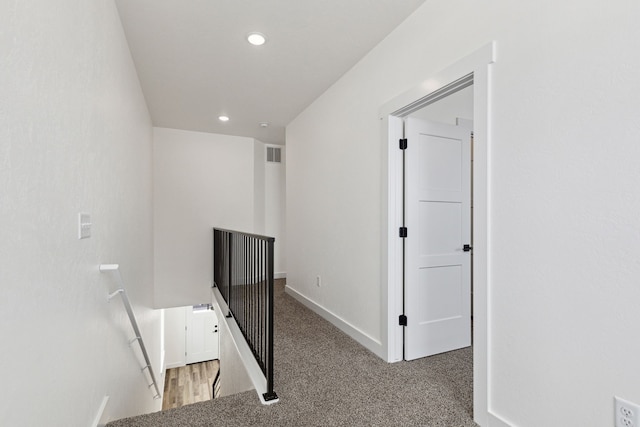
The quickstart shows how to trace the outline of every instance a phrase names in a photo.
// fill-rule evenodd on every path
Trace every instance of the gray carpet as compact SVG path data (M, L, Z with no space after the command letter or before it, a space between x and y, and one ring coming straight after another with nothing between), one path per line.
M111 422L107 427L147 427L170 426L198 427L213 426L428 426L457 427L476 426L472 419L472 349L468 348L414 361L387 364L327 322L284 293L284 282L276 283L275 340L275 388L281 402L268 406L261 405L256 393L252 391L170 410Z

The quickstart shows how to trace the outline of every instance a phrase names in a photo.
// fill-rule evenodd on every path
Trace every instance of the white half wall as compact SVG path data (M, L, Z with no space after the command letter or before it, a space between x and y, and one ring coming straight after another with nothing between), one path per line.
M212 227L254 232L254 139L154 127L154 199L155 303L157 307L169 307L193 305L208 300L212 278Z
M220 353L219 357L220 365L220 397L228 396L246 391L256 389L252 380L252 377L247 370L244 360L250 360L256 365L254 356L249 352L242 352L238 347L248 348L247 343L234 320L224 316L228 311L227 306L217 288L212 288L210 299L216 313L218 313L218 321L220 337ZM232 327L235 331L235 334L231 331Z
M160 374L161 344L161 315L153 309L152 182L152 125L115 6L112 1L4 1L0 18L0 237L0 336L4 345L0 358L5 395L0 401L0 418L6 426L89 426L101 418L110 420L160 410L160 400L153 400L154 390L147 388L147 375L141 371L139 348L127 344L134 334L119 296L107 304L107 296L118 284L110 273L99 273L98 266L103 263L118 263L155 371ZM92 230L90 239L78 240L78 212L91 214Z
M499 0L484 2L437 0L427 2L303 112L287 128L287 233L288 287L382 343L382 290L386 285L383 242L387 151L380 134L379 107L491 41L496 40L498 60L492 67L490 98L489 197L489 352L489 420L503 419L515 426L612 425L614 395L640 403L640 370L636 369L640 341L624 339L638 335L640 288L639 237L640 171L636 163L640 155L640 81L637 77L640 61L636 40L640 40L640 3L634 0L622 0L606 5L597 0L559 2L546 0L528 4ZM322 276L322 286L316 286L316 276Z

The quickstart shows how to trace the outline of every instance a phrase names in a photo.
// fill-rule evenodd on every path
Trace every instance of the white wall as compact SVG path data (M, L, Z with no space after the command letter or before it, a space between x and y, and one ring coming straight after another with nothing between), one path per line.
M640 61L636 40L640 39L640 3L634 0L621 0L607 4L595 0L558 2L547 0L529 4L499 0L480 2L457 0L433 0L425 4L287 127L287 235L288 285L338 317L372 338L371 350L380 350L374 341L382 339L381 301L382 223L385 150L381 137L378 109L393 98L490 41L497 41L498 59L492 68L490 174L490 294L489 403L491 411L516 426L612 425L614 393L640 403L640 371L637 367L640 341L631 338L640 334L639 237L640 171L636 163L640 155L640 83L637 77ZM323 287L315 286L315 275L323 275Z
M266 184L265 167L266 159L265 146L261 141L254 140L254 150L253 171L254 181L253 185L254 197L254 221L253 232L257 234L265 234L266 196Z
M165 308L165 359L166 369L169 369L183 366L187 363L185 354L186 350L186 334L185 330L186 324L185 307Z
M160 313L151 310L153 285L151 171L152 132L150 119L115 7L110 0L84 2L30 0L3 2L0 18L0 229L0 336L4 345L0 357L4 394L0 402L2 425L23 426L57 425L85 427L91 425L105 395L111 396L106 410L112 419L160 409L140 369L138 350L127 345L134 334L119 298L107 304L107 293L117 286L112 274L97 271L100 263L119 263L156 372L160 373ZM93 225L91 239L77 239L77 212L90 212Z
M262 142L249 138L154 127L154 216L155 280L155 307L172 307L198 304L207 298L212 277L212 227L276 236L275 271L282 274L286 271L284 257L284 168L275 171L271 164L265 164L265 146Z
M162 128L154 128L154 203L155 301L156 307L170 307L192 305L208 300L212 274L212 227L253 232L254 223L254 139Z
M286 186L285 146L273 146L281 149L281 163L269 162L265 164L265 177L264 184L266 193L265 204L265 234L275 238L274 247L274 271L277 278L281 278L286 277Z

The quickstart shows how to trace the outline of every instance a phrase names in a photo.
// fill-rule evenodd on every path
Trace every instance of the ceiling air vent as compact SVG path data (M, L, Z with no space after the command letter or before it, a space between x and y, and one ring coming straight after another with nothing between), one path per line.
M280 163L281 163L281 148L275 147L267 147L267 162Z

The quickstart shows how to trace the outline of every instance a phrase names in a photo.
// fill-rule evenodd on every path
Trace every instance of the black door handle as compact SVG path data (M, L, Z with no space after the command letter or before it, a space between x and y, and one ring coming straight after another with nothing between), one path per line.
M472 246L468 244L464 244L463 246L463 250L464 252L468 252L472 250Z

